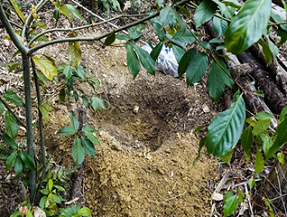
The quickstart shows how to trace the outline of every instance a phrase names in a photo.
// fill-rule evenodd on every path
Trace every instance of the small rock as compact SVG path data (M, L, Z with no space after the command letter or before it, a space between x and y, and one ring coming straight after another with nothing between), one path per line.
M138 114L139 110L139 106L134 106L133 111L135 114Z

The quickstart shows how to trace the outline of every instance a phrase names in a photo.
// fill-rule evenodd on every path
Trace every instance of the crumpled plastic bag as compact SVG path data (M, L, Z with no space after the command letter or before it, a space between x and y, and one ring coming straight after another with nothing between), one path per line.
M178 64L174 54L172 50L173 49L168 47L164 45L163 45L162 49L156 61L156 62L155 66L157 71L160 71L167 75L169 75L175 77L179 77L178 74ZM144 45L142 48L148 52L150 53L152 50L152 48L148 45Z

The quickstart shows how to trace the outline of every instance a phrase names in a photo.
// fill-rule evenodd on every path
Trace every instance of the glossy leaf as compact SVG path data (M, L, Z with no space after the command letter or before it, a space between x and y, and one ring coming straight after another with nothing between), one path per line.
M142 65L147 71L149 73L153 75L155 75L155 62L147 51L138 46L134 46L134 49L137 54Z
M257 174L261 172L262 172L262 171L264 168L264 160L262 155L259 149L257 148L256 156L255 161L255 173Z
M16 120L12 113L10 111L6 111L4 118L4 121L7 134L13 139L17 136L18 132L18 125Z
M104 106L104 101L96 96L94 95L91 100L92 102L92 108L96 111L98 111L99 108L106 109L105 104Z
M241 135L243 128L245 120L245 103L241 94L235 102L231 104L230 108L218 115L212 120L210 126L209 124L208 131L206 137L206 146L209 153L214 155L214 157L219 157L223 155L232 149L237 143Z
M24 151L20 151L20 154L19 152L22 162L23 162L25 167L29 170L31 171L35 171L36 169L35 163L34 162L30 156Z
M8 157L5 164L8 171L11 167L13 167L16 161L17 155L17 151L15 151L11 153Z
M266 160L267 160L273 156L279 149L279 148L287 142L287 119L283 119L285 120L279 124L275 133L275 137L276 139L272 146L269 150L267 155L266 156Z
M18 146L14 139L12 139L6 132L5 134L4 132L3 137L4 142L14 150L15 150L19 147Z
M23 170L23 163L18 155L15 161L14 168L14 169L17 174L20 174Z
M24 104L21 98L19 98L15 92L12 90L10 89L6 91L3 96L6 100L11 102L18 106L22 106L20 107L24 106Z
M36 57L32 57L33 60L35 64L39 69L45 76L47 78L50 80L52 80L54 76L57 76L58 72L55 66L49 61L48 60Z
M267 26L271 12L272 6L272 0L247 0L239 12L234 18L229 26L226 31L224 40L227 51L235 54L239 54L248 48L253 44L257 42L266 31Z
M197 49L196 48L192 48L186 52L182 57L179 63L178 72L179 76L181 77L186 71L189 65L189 63L192 59L197 53Z
M77 132L77 130L70 126L64 126L66 127L61 128L58 133L64 136L68 136L73 135Z
M246 151L250 150L251 147L253 143L253 140L254 136L253 138L252 127L250 126L248 126L244 131L241 137L241 144L244 151Z
M272 60L273 56L270 48L268 44L262 39L260 39L259 42L262 47L262 50L264 54L266 65L268 65Z
M175 35L171 37L172 36L167 35L173 43L183 48L185 48L185 45L188 44L190 45L194 43L196 40L194 36L189 30L183 31L182 30L177 32L176 33Z
M286 31L279 27L277 31L277 35L280 36L281 39L280 42L276 43L277 46L281 46L283 44L287 41L287 31Z
M70 64L76 68L78 68L78 67L80 63L82 58L82 54L80 46L80 43L77 41L73 41L75 42L69 42L68 52L68 56ZM70 37L76 37L76 34L73 32L71 32L70 35Z
M115 40L116 39L115 34L115 32L112 32L106 39L104 43L107 47L108 46L112 44Z
M74 140L72 148L72 154L73 158L78 166L79 165L84 161L85 156L85 152L83 147L82 146L80 139L77 136Z
M150 55L155 62L158 57L162 49L164 43L163 42L159 42L152 50L150 54Z
M238 201L236 195L233 195L233 191L232 193L231 191L232 194L230 194L228 193L225 195L224 196L224 201L223 212L225 217L228 216L232 215L237 209L238 205ZM226 197L227 194L229 195L227 196L229 197Z
M217 5L212 1L208 0L204 0L204 1L200 3L198 7L196 8L194 16L194 21L196 25L197 28L209 20L213 17L216 11L217 7Z
M79 122L77 118L76 118L71 112L69 117L72 125L72 127L76 130L80 129L79 128Z
M138 58L131 45L129 44L125 44L125 47L127 51L127 62L128 68L131 73L134 77L135 78L138 74L141 66L140 65Z
M213 27L215 31L218 35L223 36L225 33L228 26L228 25L227 21L224 20L215 16L213 18Z
M88 139L84 137L81 137L81 141L84 149L87 154L91 156L95 157L96 151L94 146L92 142Z

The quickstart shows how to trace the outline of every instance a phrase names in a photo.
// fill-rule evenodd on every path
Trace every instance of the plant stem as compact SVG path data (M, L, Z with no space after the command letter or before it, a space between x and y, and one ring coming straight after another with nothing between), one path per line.
M25 96L25 105L26 115L27 135L27 148L28 154L31 158L32 159L34 164L35 164L34 151L33 138L32 117L32 107L31 92L31 88L30 67L29 58L26 54L22 54L22 60L24 76ZM30 171L29 174L29 181L31 204L32 202L33 205L35 196L36 180L36 172L34 171Z
M43 117L41 112L39 108L39 106L41 106L42 105L41 98L40 88L38 76L37 76L35 63L32 60L31 62L33 73L33 74L35 81L36 92L38 104L39 120L38 124L39 126L41 150L41 158L43 166L42 174L42 178L44 179L46 172L46 167L47 169L46 163L45 146L44 141L43 124Z

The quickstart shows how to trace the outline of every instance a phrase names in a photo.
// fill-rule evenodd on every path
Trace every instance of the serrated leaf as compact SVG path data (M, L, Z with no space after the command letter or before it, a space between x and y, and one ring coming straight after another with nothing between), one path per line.
M88 139L84 137L81 137L82 144L85 151L88 155L95 157L96 151L94 146L92 142Z
M76 130L80 129L79 128L79 122L77 118L76 118L71 112L69 117L72 125L72 127Z
M94 95L91 100L92 102L92 108L96 111L98 111L99 108L106 109L105 104L104 106L104 101L96 96Z
M269 150L267 155L266 156L266 161L274 155L279 149L279 148L287 142L287 119L283 119L285 120L279 124L275 133L275 137L276 139L272 146Z
M90 141L91 142L95 145L100 145L100 143L97 139L93 134L93 133L86 131L84 132L87 137Z
M15 151L11 153L8 157L5 164L8 171L13 165L14 167L14 165L16 161L17 155L17 151Z
M266 31L266 28L270 17L272 6L272 0L249 0L245 2L245 3L237 15L236 15L227 29L225 34L224 40L227 51L234 54L238 54L242 52L258 41L261 37Z
M233 196L229 196L226 198L224 194L224 203L223 210L224 216L229 216L233 214L237 209L238 205L238 201L236 195L233 195L233 192L232 195Z
M181 77L186 71L189 65L189 63L192 59L197 53L197 49L196 48L192 48L186 52L182 57L179 63L178 72L179 76Z
M108 46L112 44L115 40L116 39L115 32L112 32L106 39L104 43L107 47Z
M160 20L163 26L169 25L168 24L172 26L173 25L175 24L175 19L174 10L169 6L167 6L161 10L160 15Z
M262 172L262 171L264 168L264 160L262 155L259 149L257 148L256 156L255 161L255 173L257 174L261 172Z
M134 78L138 75L140 68L141 67L137 56L135 52L130 44L125 44L125 47L127 51L127 62L128 68L131 73L134 77Z
M54 76L57 76L58 72L55 66L49 61L48 60L36 57L32 57L33 60L35 64L39 69L45 76L47 78L50 80L52 80Z
M73 41L75 42L69 42L68 53L69 60L70 64L76 68L78 68L78 67L80 63L82 58L82 54L80 46L80 43L77 41ZM72 37L76 37L76 34L73 32L71 32L69 36Z
M264 119L262 120L258 120L255 124L253 128L253 132L252 130L254 136L255 136L259 135L267 130L271 122L271 120L269 119Z
M7 134L13 139L17 136L18 132L18 125L16 120L12 113L10 111L6 111L4 118L4 121Z
M155 62L147 51L138 46L134 46L134 49L139 58L140 61L142 65L147 71L149 73L153 75L155 75L155 70L156 72L155 66Z
M285 163L285 156L282 152L278 152L280 153L277 153L277 158L280 163L280 164L284 165Z
M213 17L216 11L217 7L217 5L212 1L208 0L204 0L204 1L200 3L198 7L196 8L194 16L194 21L196 25L197 28L209 20Z
M74 140L72 148L72 154L73 158L78 166L79 165L84 161L85 156L85 152L83 147L82 147L80 139L77 136Z
M191 85L198 82L204 75L207 69L208 63L208 58L206 54L204 53L198 53L191 59L188 66L186 70L186 74L187 84L190 85Z
M18 155L15 161L14 168L14 169L17 174L20 174L23 170L23 164L19 156Z
M246 151L250 150L251 147L253 143L253 138L252 127L250 126L248 126L244 131L241 137L241 144L244 151Z
M61 128L58 133L64 136L68 136L73 135L77 132L77 130L70 126L64 126L66 127Z
M36 169L35 163L34 162L32 158L24 151L20 151L19 153L22 161L23 162L25 167L29 170L31 171L35 171Z
M21 98L19 98L15 92L12 90L10 89L6 91L3 96L6 100L11 102L18 106L22 106L20 107L24 106L24 104Z
M246 113L245 115L245 103L241 94L237 101L231 104L230 108L218 115L213 119L208 127L208 131L206 137L206 146L209 154L213 154L215 158L223 155L232 149L237 143L239 139L244 125Z

